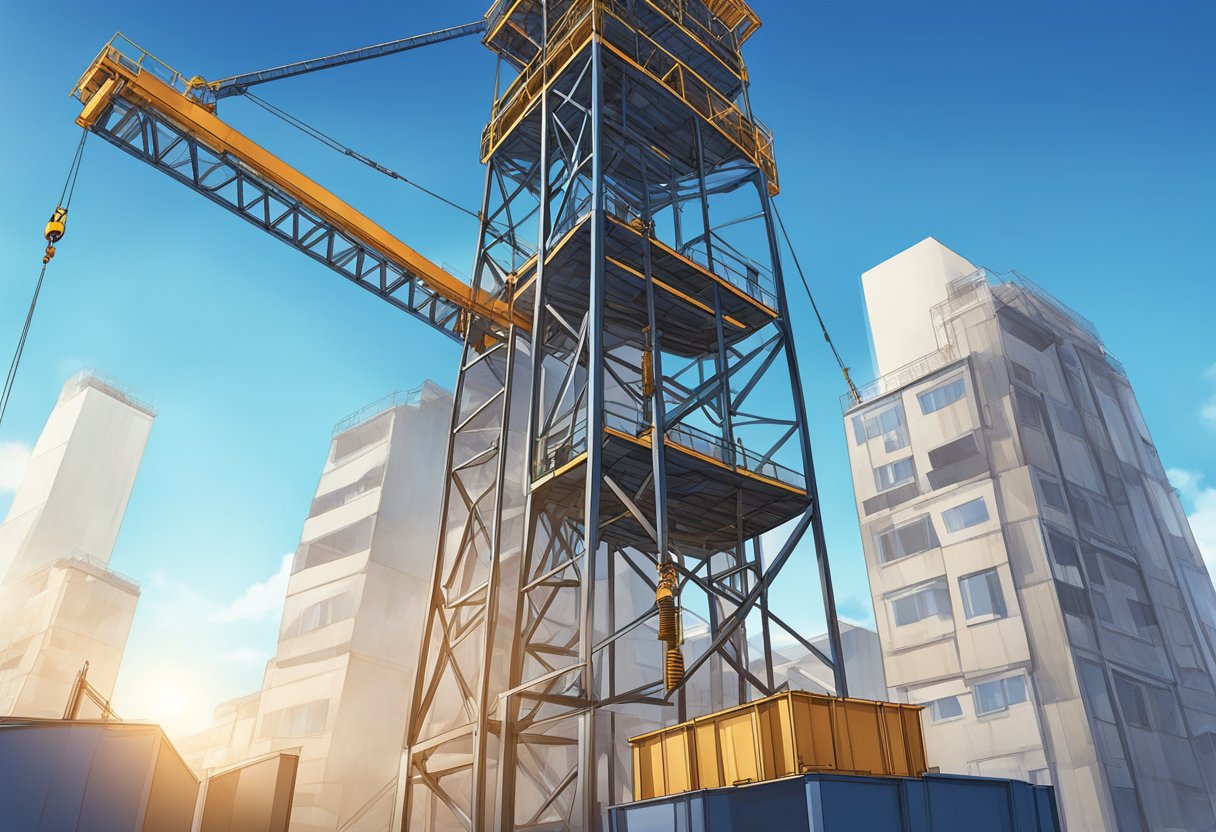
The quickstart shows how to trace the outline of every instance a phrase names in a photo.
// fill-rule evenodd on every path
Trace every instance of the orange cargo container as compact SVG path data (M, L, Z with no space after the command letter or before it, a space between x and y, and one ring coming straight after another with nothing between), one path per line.
M743 784L816 771L850 774L920 777L927 767L919 713L921 706L834 697L799 691L789 691L632 738L633 800L642 800L694 790Z

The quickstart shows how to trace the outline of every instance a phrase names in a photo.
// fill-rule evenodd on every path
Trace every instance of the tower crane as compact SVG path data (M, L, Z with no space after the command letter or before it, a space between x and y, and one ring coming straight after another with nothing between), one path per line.
M440 527L394 810L395 829L599 829L603 807L628 795L628 736L775 692L773 637L782 633L832 669L837 695L848 695L802 387L785 290L772 197L779 191L772 134L753 116L741 48L761 23L745 0L496 0L483 21L213 82L178 72L119 35L104 47L75 86L80 125L463 345L448 447ZM516 74L494 102L480 148L487 172L472 285L427 259L352 206L219 118L222 100L262 83L475 34ZM830 656L769 607L769 588L808 532L819 571ZM63 237L66 215L55 214L47 242Z

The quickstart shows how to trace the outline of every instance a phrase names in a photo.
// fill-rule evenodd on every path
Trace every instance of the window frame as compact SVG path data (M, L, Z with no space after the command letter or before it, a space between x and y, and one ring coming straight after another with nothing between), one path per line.
M984 494L974 498L955 505L942 511L942 519L943 525L948 533L956 534L990 521L992 518L987 506ZM972 523L965 523L956 528L952 528L950 522L947 518L954 512L960 512L960 510L978 502L983 508L985 517ZM961 513L956 516L962 517Z
M931 514L926 513L904 523L895 525L880 531L872 530L876 558L880 566L886 566L896 562L940 547L940 542ZM889 536L896 536L900 532L917 526L927 527L927 544L925 548L910 552L905 552L889 559L884 557L884 550L883 539Z
M962 708L960 696L959 694L942 697L923 703L923 707L928 710L931 724L936 724L964 719L967 716ZM943 716L939 715L940 711L939 703L952 700L959 712Z
M904 589L884 599L890 611L892 625L897 629L914 625L931 619L943 619L953 622L954 613L947 580L942 576ZM938 601L934 600L935 610L901 624L895 607L898 602L911 600L934 592L935 590L940 592L940 597L944 599L946 607L944 610L936 607ZM916 611L920 613L921 603L915 603Z
M940 382L927 390L916 394L919 407L923 416L927 416L938 412L968 397L968 392L965 373L959 372L948 379ZM961 384L961 391L957 397L935 406L931 409L926 410L926 400L931 398L935 393L943 393L956 384Z
M982 717L990 717L994 715L1008 712L1014 705L1023 704L1029 702L1029 692L1025 674L1019 673L1007 676L976 683L972 686L973 702L977 718ZM989 688L995 685L999 687L1002 703L1001 707L989 710L981 710L981 697L980 688ZM1020 685L1020 699L1013 701L1009 693L1009 683L1015 681Z
M916 468L913 455L910 455L878 466L872 469L875 483L876 494L881 494L917 480ZM880 471L890 470L894 473L896 467L906 463L911 471L907 478L892 481L892 483L885 485L880 484L879 475Z
M1004 590L998 568L994 567L967 574L958 578L959 593L962 601L965 622L969 625L977 625L1009 617L1008 606L1004 596ZM974 614L969 611L969 594L964 589L964 582L975 580L983 577L989 594L989 603L993 607L992 611Z

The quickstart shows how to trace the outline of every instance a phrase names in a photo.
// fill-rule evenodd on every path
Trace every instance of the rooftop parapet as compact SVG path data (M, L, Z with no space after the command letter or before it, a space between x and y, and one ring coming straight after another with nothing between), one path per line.
M69 379L63 387L57 403L62 404L71 399L87 388L94 388L150 416L155 417L159 408L156 400L139 389L95 368L87 368L81 370Z
M397 407L407 406L418 409L424 401L429 402L441 398L450 398L450 392L430 381L428 381L419 387L407 390L398 390L383 397L344 417L335 424L332 434L336 436Z

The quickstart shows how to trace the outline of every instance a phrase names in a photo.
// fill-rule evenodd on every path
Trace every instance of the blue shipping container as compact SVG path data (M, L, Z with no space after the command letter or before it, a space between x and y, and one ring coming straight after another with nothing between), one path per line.
M610 808L611 832L981 832L1060 832L1053 788L1012 780L933 774L920 778L872 777L824 774L807 775L734 787L697 791Z

